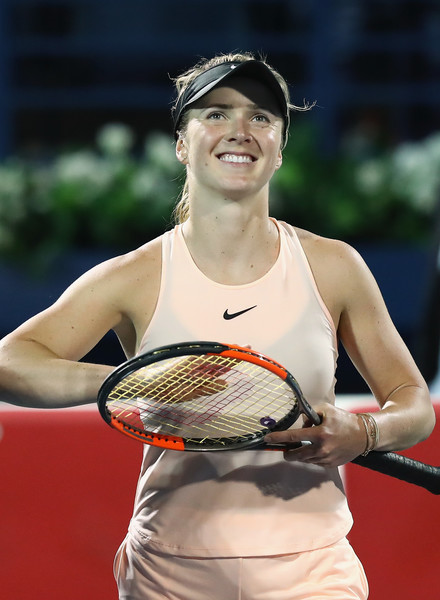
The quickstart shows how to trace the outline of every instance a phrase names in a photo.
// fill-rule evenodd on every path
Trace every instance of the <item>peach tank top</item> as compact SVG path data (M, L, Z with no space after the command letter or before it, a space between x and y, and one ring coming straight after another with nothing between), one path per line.
M285 461L281 452L241 451L202 453L177 452L144 446L142 465L129 532L143 548L183 556L256 556L294 553L324 547L344 537L353 524L338 470ZM180 225L163 235L162 246L162 274L160 292L155 313L142 341L140 353L165 344L186 341L205 340L246 344L285 365L297 379L310 404L323 400L334 403L334 393L337 344L334 325L318 291L303 249L292 226L276 221L280 236L280 253L273 267L260 279L246 285L230 286L211 281L197 268L187 248Z

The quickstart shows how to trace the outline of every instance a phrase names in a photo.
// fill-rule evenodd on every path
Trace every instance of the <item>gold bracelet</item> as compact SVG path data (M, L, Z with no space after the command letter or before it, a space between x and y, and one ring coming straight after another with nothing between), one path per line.
M367 441L366 446L364 452L360 455L367 456L370 452L376 448L379 442L379 431L377 423L373 416L369 413L359 413L358 415L361 419L363 423L366 433L367 437Z

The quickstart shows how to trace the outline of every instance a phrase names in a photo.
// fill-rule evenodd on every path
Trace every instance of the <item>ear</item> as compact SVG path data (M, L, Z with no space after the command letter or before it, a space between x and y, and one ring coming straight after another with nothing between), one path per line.
M282 153L280 149L276 162L275 167L276 171L277 170L281 167L283 160Z
M183 138L179 136L179 137L176 143L176 156L179 161L180 162L185 165L188 163L188 154L185 142Z

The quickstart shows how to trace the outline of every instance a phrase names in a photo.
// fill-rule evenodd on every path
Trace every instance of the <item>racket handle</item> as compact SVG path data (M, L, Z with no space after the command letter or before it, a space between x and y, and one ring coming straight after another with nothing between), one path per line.
M424 488L433 494L440 495L440 467L432 466L393 452L386 452L374 451L366 456L360 456L352 460L353 463Z
M322 421L322 419L311 406L309 406L310 412L310 417L314 425L320 425Z

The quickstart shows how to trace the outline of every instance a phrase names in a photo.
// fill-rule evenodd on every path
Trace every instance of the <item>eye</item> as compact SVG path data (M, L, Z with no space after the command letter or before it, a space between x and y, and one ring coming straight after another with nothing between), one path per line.
M225 117L224 116L220 111L215 110L210 112L209 112L206 117L207 119L212 120L219 120Z
M260 123L270 123L271 121L269 117L265 114L261 113L254 115L252 120L253 120Z

